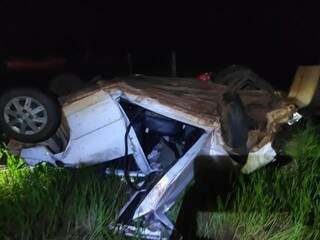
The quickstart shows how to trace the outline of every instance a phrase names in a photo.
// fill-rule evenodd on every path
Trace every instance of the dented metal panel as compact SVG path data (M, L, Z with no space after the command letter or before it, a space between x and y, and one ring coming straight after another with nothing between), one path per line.
M124 118L116 103L107 92L99 91L94 94L88 96L63 108L70 128L70 140L66 150L60 153L52 155L52 161L59 161L67 166L71 166L78 167L82 165L89 165L114 159L124 155L124 145L118 143L123 141L123 137L125 133L126 129ZM20 157L25 158L25 152L22 152ZM129 153L131 153L133 149L129 148ZM30 159L30 154L27 158Z
M204 134L181 159L180 158L177 162L161 179L153 188L146 197L144 201L140 205L135 212L133 219L138 218L157 209L166 212L169 208L175 201L177 197L183 190L193 178L193 169L192 164L193 160L198 154L201 150L204 143L207 140L208 134Z
M87 96L95 94L95 92L103 90L114 97L119 96L126 98L136 104L153 111L159 111L158 113L173 119L188 123L208 130L216 128L219 117L218 107L222 94L230 89L226 86L212 83L204 83L192 78L169 78L145 76L140 76L136 77L116 78L111 81L100 81L99 86L85 90L77 94L74 94L63 99L64 106L68 106L74 102L78 101ZM252 90L250 91L239 91L242 100L246 106L249 106L247 111L252 111L251 117L260 121L264 121L265 114L272 109L279 100L265 91L260 91ZM259 103L260 107L249 107L255 105Z
M299 66L296 72L295 77L290 89L288 96L290 98L296 99L299 107L304 107L310 104L316 94L316 92L319 88L320 80L320 66L318 65L316 66Z

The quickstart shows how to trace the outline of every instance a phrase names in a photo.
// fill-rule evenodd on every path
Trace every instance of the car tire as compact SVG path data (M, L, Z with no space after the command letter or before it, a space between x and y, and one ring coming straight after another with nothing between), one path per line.
M260 77L249 68L244 66L238 65L233 65L229 67L228 67L216 75L215 82L217 83L230 86L235 90L264 90L268 92L273 94L274 90L272 86L267 82Z
M223 94L221 105L220 107L221 117L220 115L221 129L222 137L225 143L230 147L235 149L246 150L246 145L248 137L249 128L248 121L248 116L245 110L244 105L238 93L232 92L227 92Z
M51 137L57 129L61 120L61 110L56 100L50 96L37 89L31 88L16 88L9 90L0 96L0 124L1 130L9 136L9 137L22 142L33 143L44 141Z
M79 90L80 89L84 88L86 85L85 81L78 76L74 74L70 73L66 73L58 75L51 79L49 86L50 91L59 96L67 95Z

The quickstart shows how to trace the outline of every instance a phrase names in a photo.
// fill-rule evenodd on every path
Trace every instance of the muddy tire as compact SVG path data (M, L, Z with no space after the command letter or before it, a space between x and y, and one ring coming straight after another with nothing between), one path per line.
M247 143L249 130L248 121L248 117L240 97L238 93L232 92L227 92L223 94L222 102L220 107L220 115L221 131L222 137L224 141L227 146L232 149L232 153L242 157L237 160L242 164L244 164L246 160L246 157L242 158L248 154Z
M264 90L269 92L273 94L274 90L272 86L267 82L260 77L249 68L244 66L237 65L233 65L229 67L228 67L220 72L215 78L215 82L220 84L227 85L231 87L235 90Z
M78 76L74 74L70 73L64 73L66 74L61 74L54 77L50 82L49 87L50 91L59 96L67 95L79 90L86 86L85 81Z

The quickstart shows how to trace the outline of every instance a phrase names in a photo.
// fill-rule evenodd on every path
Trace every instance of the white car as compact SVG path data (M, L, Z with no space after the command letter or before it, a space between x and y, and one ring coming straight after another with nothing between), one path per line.
M179 195L191 181L193 177L193 160L198 154L217 155L229 155L238 148L230 143L230 139L225 138L220 127L224 124L227 128L229 123L223 123L224 108L228 108L222 100L224 94L230 92L230 87L223 85L199 82L195 79L181 78L164 78L143 76L138 76L116 79L107 82L99 81L97 85L70 96L60 99L62 106L62 120L60 126L54 135L44 142L28 144L12 141L8 144L13 151L17 151L27 164L35 165L44 161L58 166L75 167L106 163L106 173L124 176L132 190L131 196L127 203L120 212L116 224L111 226L129 236L137 233L136 222L140 223L140 235L149 239L164 239L169 237L174 225L165 213L173 206ZM260 146L259 144L265 133L265 127L267 123L266 114L279 108L284 99L280 95L261 90L243 90L236 92L240 97L249 118L246 126L250 132L259 132L262 137L252 140L254 134L249 134L248 154L248 160L241 170L245 173L249 173L272 161L276 154L270 141ZM299 119L300 115L296 111L288 118L291 124ZM295 99L300 99L296 93ZM232 113L237 118L237 113Z

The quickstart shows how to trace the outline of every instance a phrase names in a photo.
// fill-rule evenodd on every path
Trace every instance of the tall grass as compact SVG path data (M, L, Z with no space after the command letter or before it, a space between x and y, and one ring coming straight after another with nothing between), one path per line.
M108 230L108 226L115 218L118 208L121 203L124 189L120 182L113 178L103 179L97 173L94 169L69 170L60 168L54 168L47 165L40 165L34 168L27 168L20 159L14 157L4 150L0 152L7 157L7 169L0 171L0 239L118 239Z
M3 148L1 149L0 156L7 158L7 168L0 171L0 239L121 239L121 237L108 230L108 226L115 218L120 206L124 203L126 189L118 179L110 177L104 179L93 169L70 170L42 165L32 168L26 167L20 159L14 157ZM211 213L201 220L201 234L218 239L243 239L270 239L275 240L294 239L320 239L320 136L316 127L308 126L305 130L297 132L293 139L286 145L285 152L295 160L287 166L278 168L267 167L258 171L251 175L240 178L232 209L222 209L218 212ZM178 206L171 211L173 216L177 214Z
M208 236L214 236L218 239L223 239L226 229L228 234L232 234L232 239L293 239L291 240L312 239L316 240L320 238L320 139L319 128L314 126L309 125L306 129L295 134L293 138L286 144L285 153L293 158L293 162L284 167L268 167L260 170L249 176L242 176L239 183L234 205L231 210L222 209L218 213L214 213L210 215L209 221L203 224L202 233Z

